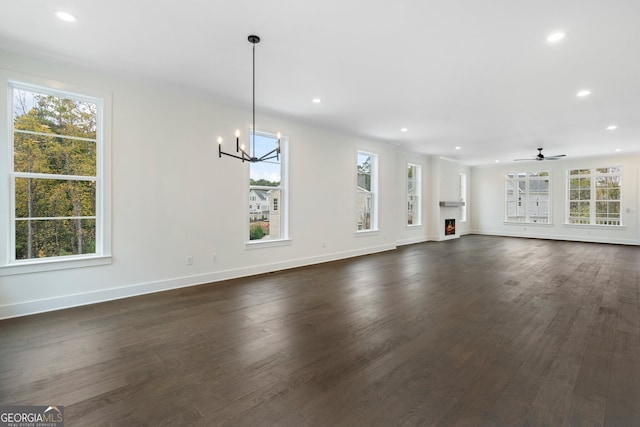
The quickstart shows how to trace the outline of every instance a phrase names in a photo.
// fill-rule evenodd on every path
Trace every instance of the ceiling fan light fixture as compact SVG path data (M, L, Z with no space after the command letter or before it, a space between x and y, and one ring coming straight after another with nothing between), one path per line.
M551 156L546 156L542 154L542 152L543 148L537 148L538 152L538 153L535 157L526 159L514 159L514 161L529 161L533 160L534 161L555 160L561 160L559 159L567 156L564 154L555 155Z

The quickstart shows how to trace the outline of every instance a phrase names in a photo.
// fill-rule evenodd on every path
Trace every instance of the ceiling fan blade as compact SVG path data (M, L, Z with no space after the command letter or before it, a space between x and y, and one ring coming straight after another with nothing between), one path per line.
M514 161L534 161L538 159L535 158L530 158L526 159L514 159Z
M547 156L545 157L548 159L558 159L562 157L566 157L566 155L564 154L559 154L561 155Z

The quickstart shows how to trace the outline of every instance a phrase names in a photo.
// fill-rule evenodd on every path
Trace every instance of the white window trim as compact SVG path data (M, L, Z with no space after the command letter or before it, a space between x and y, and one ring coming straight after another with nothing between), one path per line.
M379 155L375 153L367 150L356 149L355 163L355 177L354 181L355 185L355 190L356 197L354 211L355 235L360 235L375 234L379 232L378 223L378 214L379 216L378 202L379 198L378 185ZM357 206L358 180L358 155L363 154L371 156L373 160L371 167L371 184L372 204L371 208L372 214L371 228L364 230L358 230Z
M565 205L564 226L579 228L604 229L626 229L626 225L624 221L623 196L623 186L621 183L620 192L620 213L619 224L615 225L596 224L595 208L597 200L595 198L596 190L595 177L600 176L619 176L622 184L623 178L623 172L624 168L620 165L613 165L611 166L584 168L579 167L566 170L565 193ZM586 176L590 177L590 190L591 198L589 199L590 205L590 209L589 224L578 224L569 222L570 208L570 193L571 177L576 177L579 176ZM598 173L597 170L603 168L619 168L620 172L615 174L611 173ZM590 170L589 175L570 175L570 170L581 170L579 169Z
M405 203L408 204L409 189L408 188L408 176L406 176L406 172L409 167L414 167L416 172L415 180L416 190L416 195L418 200L417 209L417 221L412 224L408 224L408 211L409 210L405 209L405 224L406 228L417 228L422 227L423 223L422 214L423 210L422 209L422 165L414 163L407 162L407 166L405 169L405 181L406 185L405 192L406 198Z
M513 224L518 225L522 224L531 225L553 225L552 187L552 182L551 171L547 170L526 170L528 171L512 172L507 172L504 177L510 174L517 175L521 173L525 173L525 179L527 191L527 198L526 203L530 203L528 198L530 187L529 185L531 180L530 173L539 173L546 172L549 183L548 218L548 222L535 222L526 220L529 217L528 212L528 208L525 206L525 221L518 221L510 220L507 216L508 212L507 201L507 191L506 186L509 180L509 179L505 177L504 201L503 207L504 211L504 215L503 224ZM545 178L535 178L532 180L539 180Z
M5 244L0 246L0 276L14 275L110 264L111 258L111 92L87 88L63 82L37 77L0 69L0 97L4 97L5 102L0 103L0 129L5 129L0 135L0 162L0 175L4 177L0 186L0 199L6 208L0 210L0 234ZM13 128L12 103L10 96L13 87L54 95L71 95L75 98L93 101L99 100L98 111L99 131L96 144L97 158L96 180L99 184L96 191L96 253L24 260L15 260L15 254L13 250L15 243L14 225L12 221L15 203L13 199L13 182L9 178L13 172L13 154L11 145Z
M282 237L278 239L258 240L250 240L250 232L249 227L245 227L245 249L255 249L259 247L268 247L288 245L292 243L289 233L289 142L289 137L282 134L280 139L281 173L281 196L279 204L279 210L282 216L282 221L281 225ZM247 166L245 193L244 200L249 202L250 184L250 168ZM255 135L272 138L276 138L276 133L261 131L256 130ZM249 206L245 201L245 221L249 218Z

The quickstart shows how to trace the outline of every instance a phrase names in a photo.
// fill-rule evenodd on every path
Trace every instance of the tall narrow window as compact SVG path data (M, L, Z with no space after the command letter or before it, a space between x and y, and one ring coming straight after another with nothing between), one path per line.
M567 178L568 182L568 198L567 221L570 224L617 226L622 225L621 206L622 167L605 167L603 168L581 169L569 170Z
M421 185L421 166L414 164L408 164L407 171L407 225L411 226L414 225L421 225L422 221L421 214L421 200L422 196Z
M286 190L287 186L286 179L286 138L281 138L281 153L278 159L274 158L263 162L250 163L249 190L249 240L253 242L278 240L287 239L286 208ZM277 136L264 133L255 133L255 154L257 158L271 150L277 145Z
M31 260L55 259L103 255L103 202L102 149L103 103L102 99L10 81L9 88L12 123L10 143L11 156L9 169L11 186L9 193L11 209L9 263Z
M508 173L506 176L506 197L505 221L510 222L541 223L550 223L550 179L548 170L538 172L524 172Z
M370 231L377 230L377 155L370 153L358 151L357 156L357 179L356 202L356 231Z
M459 173L460 183L460 193L459 197L461 202L463 202L463 206L460 207L460 221L463 222L467 221L467 196L466 198L467 190L467 175L463 173Z

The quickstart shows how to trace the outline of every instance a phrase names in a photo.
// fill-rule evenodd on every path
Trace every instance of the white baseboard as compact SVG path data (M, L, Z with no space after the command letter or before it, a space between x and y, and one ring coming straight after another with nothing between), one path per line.
M568 241L595 243L617 244L626 245L640 245L639 241L632 239L627 239L593 236L578 236L536 233L524 233L512 232L508 233L488 230L474 230L469 233L471 234L486 235L508 237L513 237L537 239Z
M84 293L68 295L45 299L22 302L12 304L0 305L0 320L10 318L24 316L58 310L137 296L158 292L249 276L311 265L382 252L397 249L394 243L375 247L292 260L277 263L260 265L237 269L212 272L207 274L188 276L158 281L136 284Z
M423 236L424 237L419 237L413 238L403 239L396 241L396 245L399 246L421 243L429 241L429 239L428 238Z

